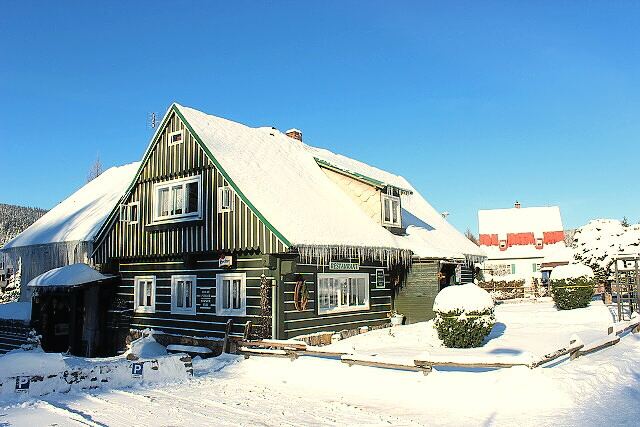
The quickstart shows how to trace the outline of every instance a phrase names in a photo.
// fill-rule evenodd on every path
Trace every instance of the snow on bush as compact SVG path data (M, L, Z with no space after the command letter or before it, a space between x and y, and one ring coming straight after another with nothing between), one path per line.
M573 245L576 249L574 259L592 268L597 282L603 282L612 278L612 270L613 260L616 256L638 254L640 250L640 224L625 226L622 222L612 219L597 219L578 229L574 235Z
M583 264L570 264L568 265L563 265L554 267L551 274L551 279L553 280L570 279L583 277L593 279L594 275L593 270L589 267Z
M491 331L495 323L494 302L489 293L472 283L461 285L449 286L440 291L435 299L433 309L436 314L434 324L440 338L445 346L451 348L468 348L481 346L483 340Z
M570 278L558 280L551 280L551 294L557 308L561 310L567 310L587 307L594 295L594 281L583 276L579 278Z

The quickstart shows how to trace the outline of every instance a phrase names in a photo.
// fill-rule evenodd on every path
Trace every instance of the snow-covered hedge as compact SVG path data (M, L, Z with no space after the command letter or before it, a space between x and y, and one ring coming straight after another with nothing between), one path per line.
M433 309L436 314L435 325L438 335L446 347L455 348L468 348L481 346L483 340L491 331L495 323L494 302L489 293L476 285L471 283L463 285L449 286L438 293L435 299Z
M487 291L488 291L494 300L499 300L519 298L524 298L524 288L525 280L512 280L508 281L504 280L492 280L485 282L478 282L478 286Z
M594 281L586 277L570 278L551 281L551 294L557 308L561 310L567 310L587 307L594 295Z

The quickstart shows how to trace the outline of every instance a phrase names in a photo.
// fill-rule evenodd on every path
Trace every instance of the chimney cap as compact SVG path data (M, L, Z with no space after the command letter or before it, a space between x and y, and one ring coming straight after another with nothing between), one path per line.
M286 131L287 135L289 133L302 133L302 131L296 128L292 128Z
M519 209L521 206L520 202L516 201L514 206L515 206L516 209Z

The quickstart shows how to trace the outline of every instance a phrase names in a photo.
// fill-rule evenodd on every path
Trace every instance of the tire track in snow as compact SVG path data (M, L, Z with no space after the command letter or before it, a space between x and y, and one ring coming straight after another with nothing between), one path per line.
M41 400L41 407L50 412L60 415L69 420L84 425L95 427L108 427L108 425L96 422L91 416L81 411L70 408L70 407L59 402L53 403L47 400Z

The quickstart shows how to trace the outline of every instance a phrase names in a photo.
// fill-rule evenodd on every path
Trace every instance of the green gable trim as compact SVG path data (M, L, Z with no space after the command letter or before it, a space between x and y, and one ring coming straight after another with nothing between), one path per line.
M174 103L171 108L167 112L161 124L158 128L145 152L142 160L141 160L139 168L128 187L118 202L97 233L94 239L95 245L91 256L93 257L106 235L106 231L111 227L112 223L115 219L116 215L119 211L119 206L128 199L138 180L138 179L144 168L158 139L166 125L170 117L169 112L175 107Z
M381 181L377 180L355 172L345 170L338 167L324 160L314 157L317 164L322 167L352 178L359 181L373 186L381 189L387 186Z
M176 106L174 103L171 108L179 117L187 128L191 134L208 156L220 172L244 202L256 215L265 225L272 232L285 244L283 245L290 247L291 243L270 223L250 201L243 193L220 164L202 140Z
M119 205L128 199L135 186L138 181L139 177L147 163L160 136L171 116L172 110L179 117L203 150L240 197L273 234L282 241L285 246L292 246L290 242L266 219L241 191L228 174L221 166L182 114L174 102L167 112L161 124L154 135L144 155L139 168L129 186L96 235L95 244L92 257L106 236L106 232L111 226L119 210Z
M314 157L317 164L322 168L328 169L356 180L372 186L378 189L385 189L388 187L397 188L401 193L408 194L413 194L413 192L409 190L393 186L383 182L359 173L351 171L346 170L338 167L326 161L316 157Z

